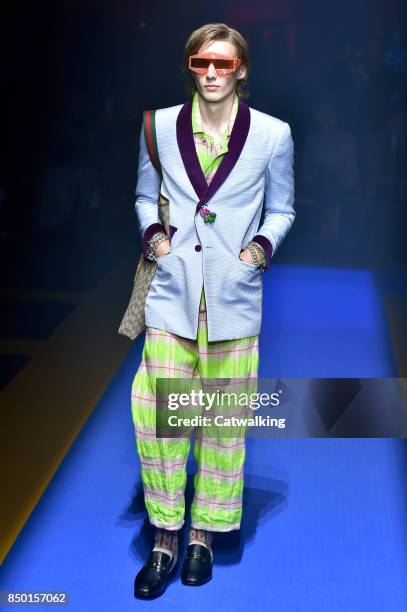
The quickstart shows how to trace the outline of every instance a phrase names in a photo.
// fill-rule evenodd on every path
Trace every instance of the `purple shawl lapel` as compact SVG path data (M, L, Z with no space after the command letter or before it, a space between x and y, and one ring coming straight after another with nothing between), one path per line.
M207 183L196 152L192 129L192 101L185 102L177 117L176 130L177 141L183 163L190 181L199 199L196 209L197 213L209 200L225 181L239 158L247 137L250 126L250 108L241 98L228 145L228 151L223 157L210 184Z

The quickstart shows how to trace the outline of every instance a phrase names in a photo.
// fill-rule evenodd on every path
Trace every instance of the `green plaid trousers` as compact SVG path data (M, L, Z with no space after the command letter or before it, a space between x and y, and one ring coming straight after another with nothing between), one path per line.
M132 384L131 407L140 464L145 503L150 523L158 527L174 530L181 528L185 521L186 462L190 451L191 437L169 438L156 437L156 378L188 378L203 377L209 379L246 379L251 387L251 393L256 390L259 361L258 336L222 341L208 342L205 297L202 290L197 339L193 340L184 338L160 329L147 327L141 362ZM194 432L194 443L193 454L198 466L194 478L194 495L191 507L191 526L195 528L223 532L239 529L241 524L245 458L246 454L245 437L204 436L198 426Z

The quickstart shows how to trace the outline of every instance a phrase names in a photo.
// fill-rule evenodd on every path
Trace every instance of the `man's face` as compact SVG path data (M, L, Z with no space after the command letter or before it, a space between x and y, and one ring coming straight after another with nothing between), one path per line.
M218 102L222 101L233 93L235 89L238 80L245 77L246 73L246 68L240 65L234 73L221 76L218 75L212 63L208 69L206 75L200 75L193 72L190 72L194 79L199 93L208 102ZM209 52L213 52L236 57L237 55L237 50L234 44L228 41L219 40L213 41L204 45L199 49L198 53ZM208 86L214 86L212 89Z

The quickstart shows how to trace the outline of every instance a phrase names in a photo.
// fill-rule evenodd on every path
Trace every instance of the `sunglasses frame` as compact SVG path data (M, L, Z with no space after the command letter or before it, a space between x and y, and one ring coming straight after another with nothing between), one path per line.
M207 74L208 69L212 62L210 62L206 68L197 68L191 66L191 60L195 58L204 59L222 59L233 60L234 64L233 68L216 68L215 64L213 64L216 72L218 76L222 76L234 73L242 62L240 58L213 52L204 52L189 56L188 61L188 67L190 71L197 73L195 74L203 75Z

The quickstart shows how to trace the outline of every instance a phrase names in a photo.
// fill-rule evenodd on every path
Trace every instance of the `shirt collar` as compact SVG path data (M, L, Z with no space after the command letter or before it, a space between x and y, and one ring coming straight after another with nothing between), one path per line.
M195 90L193 97L192 104L192 129L193 133L201 132L205 131L203 127L201 114L200 111L198 99L199 95L198 90ZM227 136L230 136L238 110L239 100L239 96L235 91L234 99L229 120L227 132Z

